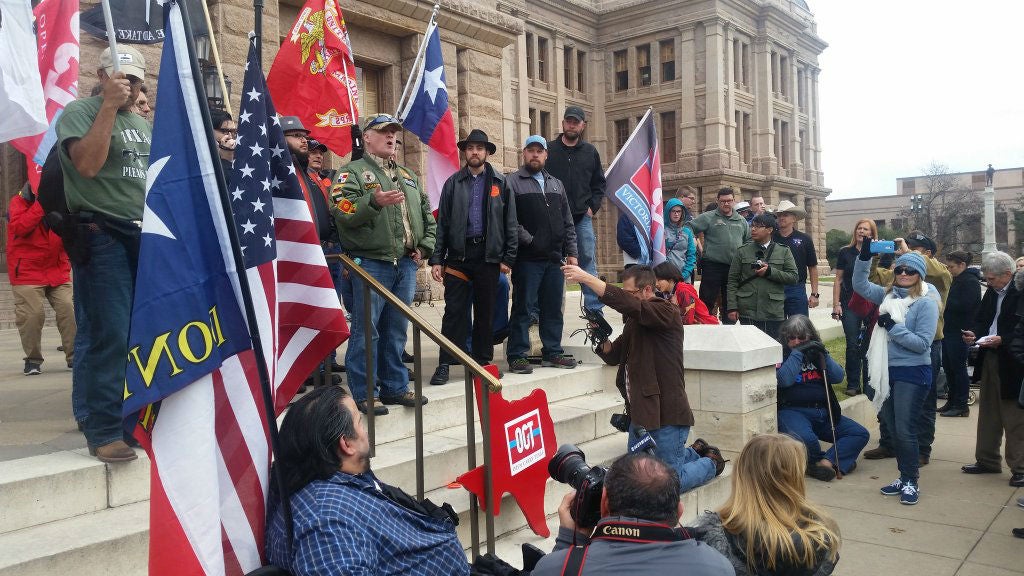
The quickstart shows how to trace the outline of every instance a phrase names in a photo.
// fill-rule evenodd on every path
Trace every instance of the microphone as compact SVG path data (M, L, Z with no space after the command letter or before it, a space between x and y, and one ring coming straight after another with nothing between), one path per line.
M630 453L646 452L653 455L657 447L656 441L654 439L644 427L637 426L635 430L637 440L630 443L629 448L628 447Z

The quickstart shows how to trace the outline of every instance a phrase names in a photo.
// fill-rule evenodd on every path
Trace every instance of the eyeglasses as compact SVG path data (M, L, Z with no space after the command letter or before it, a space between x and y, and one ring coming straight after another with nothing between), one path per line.
M909 267L901 266L897 266L893 271L895 275L906 275L910 276L914 275L918 275L917 271Z
M622 289L626 292L633 295L639 294L643 289L639 288L637 289L630 290L626 289Z
M310 137L306 134L285 133L285 137L293 138L304 141L308 141Z
M233 135L237 135L238 131L236 129L214 128L215 131L226 134Z

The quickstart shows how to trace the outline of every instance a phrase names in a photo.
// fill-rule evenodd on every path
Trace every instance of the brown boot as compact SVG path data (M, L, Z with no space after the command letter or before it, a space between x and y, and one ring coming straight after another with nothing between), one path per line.
M708 446L704 456L714 462L716 469L715 477L716 477L722 474L728 461L723 456L718 448L713 446Z
M895 457L895 454L887 448L879 446L877 448L863 452L863 457L866 459L884 459L891 458Z
M702 438L698 438L689 446L701 457L705 457L709 448L709 444Z
M108 444L97 447L90 446L89 451L90 455L96 456L98 460L108 463L125 462L134 460L138 457L135 451L131 448L122 440L117 440Z

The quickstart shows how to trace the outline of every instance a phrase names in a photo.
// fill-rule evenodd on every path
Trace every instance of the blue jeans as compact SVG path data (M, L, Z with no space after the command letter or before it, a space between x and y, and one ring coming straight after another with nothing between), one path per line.
M580 268L597 277L596 258L596 237L594 231L592 217L584 215L575 226L577 241L578 260ZM599 300L596 294L589 287L581 286L584 297L585 309L601 311L604 306Z
M686 443L690 428L686 426L664 426L658 429L648 431L656 442L655 455L676 470L679 475L681 483L681 494L705 484L715 477L716 468L715 464L711 459L699 456L692 448L687 447ZM638 439L636 432L637 426L631 423L627 441L627 451L630 444Z
M869 433L866 428L850 418L840 415L836 422L835 437L835 444L823 453L819 441L833 442L832 431L827 408L809 408L789 406L778 410L778 419L779 431L794 437L805 445L807 449L809 465L813 465L824 459L835 464L837 450L840 470L845 474L852 469L859 455L869 440Z
M933 377L924 400L923 408L918 419L917 435L920 455L930 458L931 449L935 436L935 428L937 401L937 394L935 383L938 373L938 366L941 360L941 350L942 340L932 342L930 351ZM879 445L894 452L891 429L883 419L879 427Z
M88 415L84 428L86 439L91 446L102 446L124 438L121 410L128 352L128 340L135 274L137 263L123 244L103 230L89 232L91 256L87 265L74 265L74 280L81 307L88 320L86 329L79 328L80 332L86 333L87 343L82 354L77 348L73 376L85 395L85 405Z
M854 313L844 302L842 308L842 324L846 342L845 366L846 372L847 388L862 391L866 388L869 379L865 354L866 349L866 341L862 350L859 344L859 336L865 320Z
M72 386L71 401L73 413L76 422L84 423L89 414L86 401L84 382L84 375L87 371L89 341L88 334L89 328L88 319L83 306L78 282L73 282L73 297L77 330L74 344L76 353L72 370Z
M963 407L967 406L969 391L969 379L967 371L967 346L957 334L952 334L951 336L942 340L942 359L947 381L950 406Z
M786 318L796 315L802 315L807 316L809 312L808 297L807 297L805 284L799 283L792 285L786 285L784 288L785 294L784 309Z
M896 456L902 482L912 481L916 482L919 476L919 449L918 434L919 422L931 384L930 382L918 382L896 381L890 383L890 394L883 404L879 416L880 420L892 434L892 449Z
M539 334L543 345L542 352L544 358L562 355L561 339L564 321L562 310L562 303L564 296L564 277L559 264L547 261L518 261L512 271L513 301L509 325L509 340L507 350L508 360L525 357L529 351L530 345L528 332L530 323L530 310L539 309Z
M353 291L352 319L345 362L350 392L357 403L367 400L367 383L366 346L364 327L369 321L372 337L371 348L374 352L375 380L374 396L387 397L401 396L408 391L408 370L401 360L407 339L408 320L403 315L386 304L385 299L370 289L371 307L371 316L368 320L364 315L364 283L354 272L349 275ZM403 257L395 264L382 260L363 259L361 267L406 304L411 303L415 292L417 266L409 257Z

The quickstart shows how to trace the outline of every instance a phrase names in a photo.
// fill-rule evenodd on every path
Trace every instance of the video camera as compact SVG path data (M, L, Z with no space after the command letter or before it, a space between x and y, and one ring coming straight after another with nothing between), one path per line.
M575 330L571 335L571 337L581 332L585 332L585 342L589 340L595 353L599 351L603 345L610 337L613 332L612 328L605 319L601 313L590 309L583 308L580 318L586 320L586 327Z

